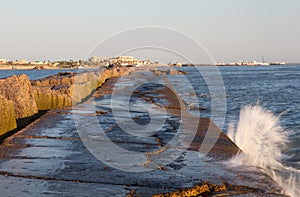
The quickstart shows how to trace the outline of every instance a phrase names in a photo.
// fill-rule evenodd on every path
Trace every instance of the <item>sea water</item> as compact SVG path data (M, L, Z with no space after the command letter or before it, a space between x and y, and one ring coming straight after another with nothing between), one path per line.
M41 79L49 76L54 75L60 72L77 72L80 70L73 70L67 69L69 70L59 69L53 69L49 70L0 70L0 79L2 78L6 78L13 75L17 75L26 74L29 78L31 80Z
M292 66L245 67L219 67L226 92L226 109L225 123L222 128L239 147L243 152L239 153L229 161L225 162L228 166L245 166L245 168L252 166L260 168L274 180L284 189L284 193L295 197L300 196L300 90L300 65L294 65ZM206 110L200 110L200 116L205 117L211 117L211 96L206 82L201 75L201 68L183 68L183 70L189 73L189 81L193 84L198 100L200 106ZM188 100L188 97L182 99Z

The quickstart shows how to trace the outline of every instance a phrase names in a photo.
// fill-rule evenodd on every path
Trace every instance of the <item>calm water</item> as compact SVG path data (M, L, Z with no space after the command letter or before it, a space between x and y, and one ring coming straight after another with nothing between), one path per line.
M300 66L272 66L267 67L219 67L219 70L222 76L226 93L227 113L226 121L237 120L241 107L248 104L255 104L259 103L261 105L277 114L284 112L282 116L283 124L287 129L300 130ZM201 75L196 68L191 67L189 68L182 68L189 73L188 77L193 85L199 98L199 104L209 109L210 107L210 97L208 89ZM201 114L206 116L205 111ZM224 128L226 131L226 126Z
M32 80L44 78L48 76L54 75L60 72L78 72L78 70L65 70L59 69L61 70L0 70L0 78L5 78L14 75L19 75L24 74L28 75L28 77Z

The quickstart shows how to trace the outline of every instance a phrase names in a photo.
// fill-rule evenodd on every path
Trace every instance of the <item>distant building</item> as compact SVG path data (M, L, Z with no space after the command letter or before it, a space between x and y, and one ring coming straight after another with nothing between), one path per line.
M102 66L106 66L114 63L115 62L115 58L111 57L98 57L94 56L94 57L89 58L89 62L96 65Z
M41 65L46 64L44 62L40 61L33 61L35 62L31 62L30 64L37 65Z
M5 59L0 59L0 64L6 64L8 61Z
M239 62L235 62L229 63L220 62L215 65L220 66L267 66L271 64L269 63L264 62L250 61L246 62L240 61Z
M94 56L94 57L89 58L89 62L96 65L101 66L105 66L113 64L117 64L121 66L138 65L142 65L151 64L151 61L149 60L139 60L132 56L126 56L108 57L98 57Z
M117 58L116 56L115 63L119 63L121 66L136 65L144 65L151 64L151 61L149 60L139 60L135 58L132 56L118 56Z
M17 61L13 61L12 64L16 65L20 65L29 64L29 61L25 60L15 60Z
M58 67L59 67L60 63L56 62L52 62L51 65L51 66Z
M121 66L136 65L141 64L141 62L132 56L119 56L117 57L116 58L116 62L120 63Z
M175 66L180 67L182 67L183 64L179 62L176 62Z

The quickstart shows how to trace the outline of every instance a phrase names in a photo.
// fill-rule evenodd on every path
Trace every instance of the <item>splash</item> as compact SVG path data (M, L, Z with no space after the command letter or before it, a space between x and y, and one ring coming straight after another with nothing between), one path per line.
M248 105L241 110L238 124L236 128L232 123L229 127L228 135L234 143L238 145L242 151L233 157L229 162L233 165L239 165L256 166L263 169L267 174L283 188L285 193L294 197L300 197L299 170L283 165L283 160L287 157L283 152L287 147L288 143L290 142L289 137L292 132L285 131L280 124L280 116L277 116L258 105Z

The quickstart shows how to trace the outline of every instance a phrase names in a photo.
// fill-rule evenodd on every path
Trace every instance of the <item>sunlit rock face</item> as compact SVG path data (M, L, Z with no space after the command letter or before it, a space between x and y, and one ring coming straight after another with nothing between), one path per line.
M1 79L0 82L0 95L1 95L8 100L13 101L14 105L14 110L16 118L17 119L28 117L29 117L39 112L35 101L34 96L31 85L29 79L27 75L21 75L19 76L13 76L5 79Z
M45 78L40 80L36 80L31 82L33 89L34 96L39 110L45 110L56 109L64 107L68 107L81 102L90 95L108 79L114 77L120 76L128 74L127 68L122 68L120 69L116 68L107 70L87 72L83 73L77 74L71 72L67 73L61 73L57 75Z
M4 134L6 133L4 132L10 131L16 128L17 126L15 116L15 112L14 105L13 101L8 100L3 97L5 96L0 95L0 126L0 136Z

